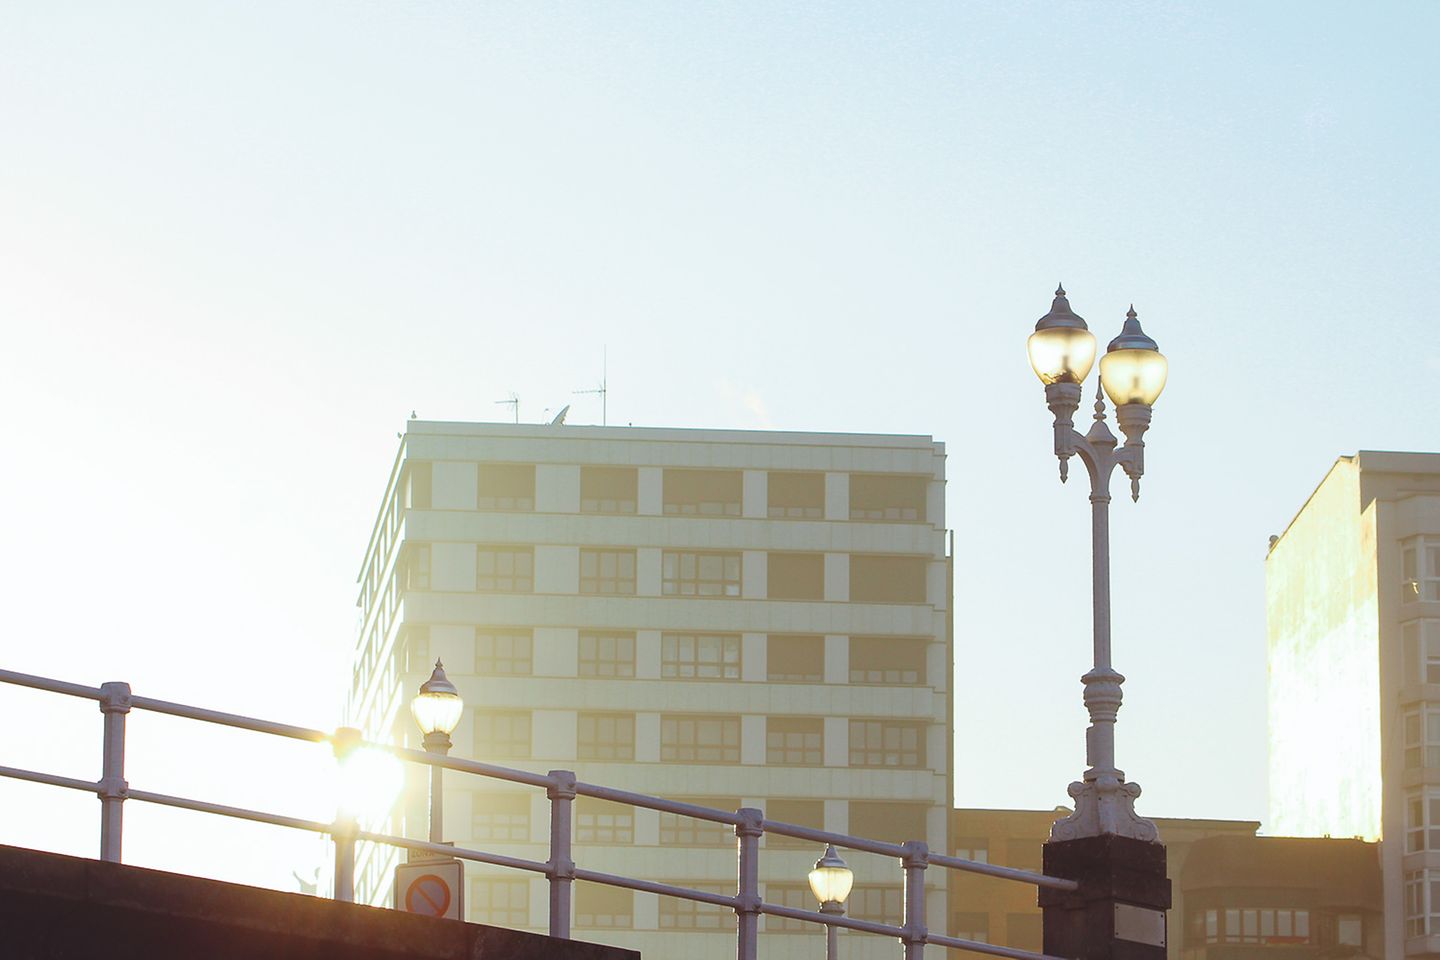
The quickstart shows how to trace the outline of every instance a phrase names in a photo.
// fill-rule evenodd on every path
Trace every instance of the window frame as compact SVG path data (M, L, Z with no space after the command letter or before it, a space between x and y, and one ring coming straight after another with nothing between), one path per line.
M743 595L743 553L739 551L681 550L664 549L662 553L661 593L663 597L687 599L740 599ZM705 574L705 560L719 559L721 566L718 578ZM733 579L729 574L731 560L734 567ZM712 585L718 585L718 591L706 589ZM687 563L691 569L686 573Z
M636 670L636 636L635 632L579 630L577 640L577 676L616 679L634 679ZM602 656L605 641L614 641L615 657ZM587 646L591 647L592 655L587 657ZM620 652L622 647L628 647L628 654ZM604 668L607 664L612 668L608 673Z
M692 681L727 681L742 679L743 639L740 634L678 631L667 631L661 633L661 679ZM703 648L716 647L717 659L707 660L702 656ZM682 654L688 642L691 653L688 657ZM707 674L701 672L707 670L714 672Z
M926 765L926 741L929 723L925 721L892 719L881 717L851 718L848 725L849 739L848 750L850 767L876 769L924 769ZM916 736L913 762L887 762L892 752L902 761L910 753L903 744L893 749L885 745L886 735L890 730L900 734L902 741L905 733L912 733ZM868 742L872 726L879 734L881 743L879 747L870 746ZM865 736L857 738L856 734L857 724L865 729ZM868 762L870 755L880 755L881 762ZM857 754L867 759L857 762ZM865 745L857 747L857 742Z
M765 716L766 766L816 767L823 766L825 749L824 718L815 716L785 716Z
M533 594L535 585L534 546L495 544L476 544L476 555L475 592L480 593L511 594ZM500 570L502 556L509 558L512 564L512 569L508 574ZM513 564L519 558L524 558L527 572L521 574ZM488 575L483 572L485 554L490 554L492 570ZM511 581L511 587L500 586L503 581ZM488 576L489 586L483 582Z
M741 717L736 714L692 713L667 713L660 716L660 758L662 762L710 765L736 765L740 763L741 749ZM719 723L719 743L701 743L700 738L700 724ZM688 744L679 739L683 725L691 727L690 740ZM667 738L667 727L674 733ZM729 735L733 728L733 738ZM705 755L713 750L713 755Z
M472 718L473 752L478 760L485 761L492 759L530 759L533 753L533 711L504 709L506 710L476 710ZM496 740L493 736L494 720L505 719L512 722L523 719L525 734L522 753L518 748L521 742L518 738L502 741ZM480 726L482 722L490 724L492 736L486 738L481 736ZM494 750L496 744L505 744L504 750Z
M474 673L478 676L533 676L533 631L526 629L476 626L474 634ZM502 638L515 642L522 641L514 646L523 646L523 654L512 653L509 657L501 657L494 649ZM482 654L483 638L489 638L493 651L487 656ZM508 669L496 669L502 663L508 664ZM524 669L509 669L522 665Z
M636 718L634 713L610 711L578 711L576 715L576 759L597 762L633 762L635 757ZM601 737L602 727L612 727L616 735L608 740ZM628 742L622 737L623 729L628 726ZM592 737L586 738L586 724L591 727Z
M502 462L477 463L476 484L476 509L480 511L510 513L527 513L535 511L536 473L534 464ZM494 482L503 478L507 480L528 473L528 496L516 491L523 491L524 484L513 485L513 490L505 492L509 485ZM487 471L493 472L489 479L495 487L487 493Z
M589 596L636 596L637 551L633 548L601 547L581 547L579 558L579 594ZM607 561L614 566L610 573L605 572ZM587 560L592 569L587 573Z

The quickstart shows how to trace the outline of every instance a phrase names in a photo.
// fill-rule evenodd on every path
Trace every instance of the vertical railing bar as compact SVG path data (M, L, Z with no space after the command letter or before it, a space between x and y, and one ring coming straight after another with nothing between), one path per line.
M575 866L572 856L572 830L576 777L573 771L553 770L548 773L551 781L546 793L550 801L549 920L549 934L553 937L566 939L570 938L571 906Z
M132 706L130 685L124 682L105 682L100 689L99 708L103 715L102 772L96 790L101 806L100 856L103 861L120 863L122 855L123 823L123 806L129 787L124 776L126 717Z
M764 829L764 812L757 808L741 807L736 812L737 820L735 831L737 837L738 877L735 911L737 915L737 960L757 960L758 948L758 932L761 899L759 893L758 865L759 841Z
M928 845L921 841L908 841L902 845L906 852L902 860L904 875L904 934L902 938L905 960L923 960L927 935L925 901L925 873L928 862Z

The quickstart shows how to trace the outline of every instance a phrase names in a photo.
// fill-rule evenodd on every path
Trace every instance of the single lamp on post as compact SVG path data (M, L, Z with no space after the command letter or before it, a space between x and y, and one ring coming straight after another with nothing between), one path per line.
M438 658L434 670L430 678L421 685L419 693L411 702L412 714L424 736L423 744L426 751L446 755L452 746L450 735L458 724L464 708L464 703L455 686L446 677L442 664ZM433 843L443 843L443 801L442 782L443 768L438 765L431 765L429 840Z
M836 852L834 845L830 844L808 875L809 885L820 906L820 912L843 915L845 911L845 902L849 895L853 884L854 874ZM837 938L838 928L832 924L826 924L827 945L826 950L826 960L837 960Z

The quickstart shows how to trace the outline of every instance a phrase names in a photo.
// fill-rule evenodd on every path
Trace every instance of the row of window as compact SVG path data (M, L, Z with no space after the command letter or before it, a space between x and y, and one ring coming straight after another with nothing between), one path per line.
M741 598L743 554L733 551L662 550L660 595L668 597ZM848 575L849 599L854 602L923 603L927 598L927 556L850 554ZM633 548L580 548L578 588L581 595L608 596L634 596L637 592L637 551ZM534 547L481 545L476 548L476 591L499 593L532 593L535 588ZM776 553L767 554L766 583L768 599L825 600L825 559L823 553ZM430 590L433 582L430 545L412 544L402 559L397 579L405 590Z
M480 878L471 880L470 921L514 928L530 927L529 899L531 882L525 879L503 878ZM634 892L623 888L583 883L573 887L574 927L597 929L628 929L634 927ZM661 930L729 932L735 930L736 918L733 909L664 895L658 899L658 925ZM902 891L897 885L855 885L847 902L847 914L863 920L882 923L897 923L901 918ZM816 910L816 902L806 883L766 883L762 895L769 902L800 909ZM814 933L821 928L816 924L766 915L763 928L767 932ZM725 896L734 896L734 884L669 879L669 884Z
M1231 943L1247 943L1271 945L1287 944L1302 945L1311 943L1310 911L1306 909L1263 907L1196 910L1190 914L1187 941L1188 945ZM1348 937L1352 932L1347 926L1345 932ZM1359 944L1358 936L1353 942Z
M927 838L927 806L922 803L849 801L847 833L893 843ZM515 843L531 843L531 794L519 792L472 795L472 841ZM635 843L635 807L582 796L576 800L573 812L573 839L576 844L619 845ZM658 813L658 841L661 846L694 847L732 847L736 844L733 826L665 812ZM826 830L823 799L772 798L763 804L767 820ZM732 812L744 805L740 797L684 797L684 802ZM769 848L814 848L814 842L766 832L761 843Z
M660 761L708 764L739 764L741 760L741 721L739 715L685 714L661 714L659 756ZM850 767L925 768L925 721L880 719L852 719L848 721L848 761ZM576 759L602 761L632 761L635 756L635 715L626 713L578 712ZM824 759L824 719L817 717L770 717L766 719L766 764L820 766ZM473 756L479 760L530 758L532 754L532 724L530 711L488 711L475 714Z
M740 517L743 511L743 470L662 469L661 509L666 516ZM928 475L858 474L849 474L849 517L853 520L893 522L922 522L927 519ZM528 512L536 509L535 465L490 463L477 465L476 505L479 510ZM767 474L766 515L773 519L823 519L825 515L825 474L820 472L771 472ZM580 509L582 513L637 514L638 505L638 468L583 466L580 473ZM410 462L408 506L428 510L433 504L433 464L426 462Z
M742 677L743 643L738 633L661 632L659 676L663 679L736 680ZM918 685L926 683L926 639L909 637L851 637L848 642L848 677L851 684ZM821 635L769 634L766 641L766 678L771 682L824 683L825 641ZM478 627L475 631L473 672L478 675L532 675L534 667L533 630ZM636 676L636 633L621 631L580 631L578 635L577 675L583 677L632 678ZM431 660L426 627L408 628L408 662L411 669L429 671ZM466 665L451 659L447 664L450 674L464 674Z
M1406 603L1419 601L1440 602L1440 537L1414 537L1402 543L1402 573L1401 600Z

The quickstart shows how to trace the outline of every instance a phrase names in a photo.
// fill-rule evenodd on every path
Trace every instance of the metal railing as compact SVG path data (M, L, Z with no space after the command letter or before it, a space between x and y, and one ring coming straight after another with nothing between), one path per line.
M571 771L553 770L544 775L440 754L364 741L358 729L342 728L333 733L134 695L126 682L110 682L94 687L0 669L0 682L96 701L104 718L101 778L90 781L0 765L0 776L97 794L101 804L101 860L121 862L124 802L134 800L330 835L335 845L335 900L353 901L354 845L359 840L541 874L549 880L549 934L569 939L572 884L578 879L733 909L737 918L737 955L740 960L755 960L761 914L898 938L905 960L922 960L926 943L1019 960L1061 960L1044 954L938 934L926 928L925 873L930 865L1071 892L1078 888L1076 881L934 853L923 841L885 842L766 819L761 809L720 810L579 781ZM360 829L354 817L342 813L329 823L129 788L124 775L126 716L134 708L276 736L332 745L338 756L360 747L383 751L402 760L545 789L550 802L550 858L543 862ZM571 851L573 802L580 795L732 826L737 837L738 875L736 894L725 895L577 867ZM766 832L896 858L903 869L903 925L897 926L828 912L812 911L762 901L759 890L759 840Z

